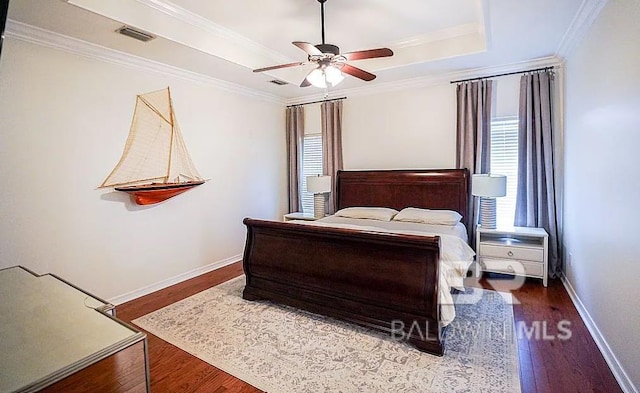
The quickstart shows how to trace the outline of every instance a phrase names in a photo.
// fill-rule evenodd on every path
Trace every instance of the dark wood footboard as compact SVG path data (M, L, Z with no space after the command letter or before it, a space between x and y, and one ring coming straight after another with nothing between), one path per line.
M243 220L248 230L243 262L246 281L243 297L249 300L265 299L351 322L388 333L394 337L407 340L423 351L439 355L443 354L440 332L438 298L438 285L439 237L426 237L304 225L292 223L247 219Z

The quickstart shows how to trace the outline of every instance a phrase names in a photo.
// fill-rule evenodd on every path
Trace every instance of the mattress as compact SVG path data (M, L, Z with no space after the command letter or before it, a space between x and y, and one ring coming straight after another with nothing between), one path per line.
M416 223L393 221L383 221L368 219L357 219L329 216L322 219L314 221L293 220L288 222L304 225L323 226L363 230L376 232L406 234L424 236L440 236L441 242L439 273L439 289L438 298L440 306L440 318L444 327L452 322L455 317L455 308L451 291L452 287L464 292L464 279L476 253L467 244L467 229L461 222L454 226L438 225L431 225Z

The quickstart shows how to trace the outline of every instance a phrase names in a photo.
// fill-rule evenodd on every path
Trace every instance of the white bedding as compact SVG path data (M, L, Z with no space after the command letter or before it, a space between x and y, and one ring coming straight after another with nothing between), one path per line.
M459 222L454 226L440 225L433 225L420 223L399 221L385 221L366 219L357 219L333 216L328 216L316 221L317 222L366 226L373 226L385 229L386 230L415 231L433 233L456 236L460 238L466 243L468 239L466 226Z
M315 221L300 221L296 220L288 222L297 224L346 228L389 233L396 233L427 236L440 236L441 240L439 289L438 297L440 306L440 315L441 321L446 327L455 317L455 309L451 291L451 287L464 292L464 279L475 254L467 243L467 235L465 226L460 222L456 226L430 225L417 223L393 221L383 221L368 219L355 219L333 216L329 216Z

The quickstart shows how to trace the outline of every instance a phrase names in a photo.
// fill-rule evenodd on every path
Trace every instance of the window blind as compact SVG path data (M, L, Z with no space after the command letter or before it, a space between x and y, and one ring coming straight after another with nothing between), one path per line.
M314 197L312 193L307 192L306 177L309 176L322 175L323 169L323 162L322 141L321 134L304 135L303 156L302 195L301 196L302 204L304 213L313 214L314 210Z
M518 117L494 118L491 123L491 134L490 141L491 145L490 162L491 173L507 175L507 192L506 197L496 198L497 226L513 226L514 221L518 178Z

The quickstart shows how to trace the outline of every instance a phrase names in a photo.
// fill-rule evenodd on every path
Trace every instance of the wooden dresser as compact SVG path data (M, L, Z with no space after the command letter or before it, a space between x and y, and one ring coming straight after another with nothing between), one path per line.
M149 392L147 345L146 335L115 318L113 305L91 295L53 275L39 276L22 267L12 267L0 270L0 366L0 392L63 392L67 393L86 392Z

